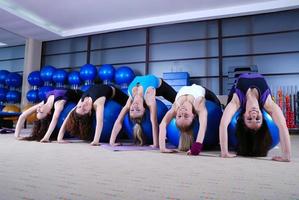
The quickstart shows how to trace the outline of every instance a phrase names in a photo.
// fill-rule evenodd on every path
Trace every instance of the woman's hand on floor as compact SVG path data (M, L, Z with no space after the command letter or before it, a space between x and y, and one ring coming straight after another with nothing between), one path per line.
M120 143L110 143L111 146L122 146L122 144Z
M15 138L18 140L24 140L25 138L26 137L19 136Z
M236 157L236 154L233 154L228 152L226 153L221 153L221 157L224 158L231 158Z
M291 159L280 156L275 156L271 158L273 159L272 160L280 162L290 162L290 160Z
M71 143L69 141L63 140L58 140L56 141L60 144L62 144Z
M93 146L100 146L100 143L96 141L92 141L90 144Z
M39 141L42 143L49 143L50 142L49 139L44 138Z
M159 150L163 153L177 153L178 151L174 149L170 149L164 148Z

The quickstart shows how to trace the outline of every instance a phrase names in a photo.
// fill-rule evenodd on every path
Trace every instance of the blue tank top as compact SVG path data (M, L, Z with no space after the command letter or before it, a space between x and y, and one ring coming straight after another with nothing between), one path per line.
M132 91L135 86L139 85L143 87L143 97L146 93L147 89L151 87L157 89L159 86L160 79L153 75L146 75L144 76L136 76L133 81L129 84L128 89L128 93L130 97L133 97L133 91Z

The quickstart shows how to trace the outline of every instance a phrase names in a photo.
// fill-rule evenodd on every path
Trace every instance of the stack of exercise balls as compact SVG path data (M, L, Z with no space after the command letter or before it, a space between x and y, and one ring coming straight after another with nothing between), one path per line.
M52 87L53 81L53 76L56 70L56 68L52 66L48 65L42 68L40 72L41 79L43 80L44 84L44 86L40 87L39 90L38 94L39 100L40 101L46 100L46 93L54 89L53 85Z
M32 88L28 91L26 96L28 101L33 104L39 102L38 89L39 87L43 86L44 83L40 75L40 71L34 71L30 73L27 79L28 82L31 87Z
M55 83L56 84L56 88L63 88L65 87L65 83L68 77L68 73L64 70L62 69L58 69L54 71L52 79Z
M8 91L5 80L6 80L7 77L9 73L9 71L5 70L0 70L0 110L2 110L4 106L4 104L6 101L6 95Z
M114 68L113 65L109 64L104 64L97 70L96 66L95 66L91 64L84 64L80 69L80 71L71 71L66 78L67 78L69 85L70 83L70 88L75 89L79 89L81 85L82 81L83 82L83 86L81 88L82 91L86 91L91 85L93 85L95 80L99 77L103 82L103 84L111 84L115 82L117 84L126 92L128 85L135 78L135 74L134 72L130 67L126 66L122 66L117 69ZM58 75L55 74L60 74L59 84L61 84L65 80L62 78L68 72L57 72L58 70L54 73L53 81L56 82L56 87L58 87L57 84Z
M39 94L38 96L39 90L37 89L45 84L41 78L40 71L32 71L29 75L27 79L28 82L31 87L31 89L27 92L26 96L29 103L24 107L24 111L28 109L40 101L39 98ZM36 119L36 114L34 113L27 118L27 122L30 123L34 122Z
M82 80L81 82L80 73L77 71L73 71L69 73L68 76L68 83L70 84L70 88L75 90L79 89L79 85L80 87Z
M21 95L20 91L19 91L22 84L22 76L15 72L10 72L12 73L9 73L5 81L7 86L8 86L10 90L7 92L6 97L7 102L13 104L20 103L21 99Z
M1 111L5 112L14 113L19 113L20 111L20 107L15 104L20 104L21 99L21 95L20 90L22 83L22 76L19 74L15 72L9 72L5 70L1 70L0 76L1 76L1 95L1 102L6 102L6 104ZM5 118L5 120L17 120L17 118L15 117L7 117L9 118Z
M95 80L97 76L97 70L95 66L91 64L85 64L85 65L81 67L80 72L80 76L83 81L84 81L84 85L81 89L82 91L86 91L93 83L94 79Z
M122 90L127 90L128 86L133 80L135 78L135 74L133 70L130 67L126 66L120 66L116 71L115 76L115 80L116 84L120 85Z
M0 87L0 111L3 109L5 101L6 101L6 95L8 91L6 88L2 87Z
M52 82L54 73L56 70L56 68L52 66L48 65L46 66L44 66L41 70L40 75L43 81L44 81L44 85L47 86L52 86Z
M115 72L115 68L111 65L109 64L105 64L101 66L98 71L98 74L100 78L103 82L103 84L111 84L114 80Z

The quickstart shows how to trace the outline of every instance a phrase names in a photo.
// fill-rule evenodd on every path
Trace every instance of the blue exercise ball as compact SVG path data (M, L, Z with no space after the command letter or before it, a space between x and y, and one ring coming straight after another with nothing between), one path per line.
M115 74L115 69L112 65L108 64L105 64L100 67L98 72L99 76L103 81L108 83L113 81Z
M122 106L116 102L112 100L109 100L105 102L104 109L103 128L102 131L100 138L100 142L109 142L111 134L111 133L114 123L116 120L122 108ZM94 117L93 124L94 130L95 132L96 121L96 117Z
M17 73L13 72L11 73L9 73L6 79L6 85L10 87L17 88L21 86L22 84L22 76Z
M133 70L130 67L124 66L121 67L116 70L115 77L115 79L116 83L120 85L125 85L123 84L127 85L130 84L133 79L135 78L135 74Z
M34 71L30 73L27 79L29 84L32 86L37 86L39 87L43 85L44 83L42 79L41 78L40 71Z
M60 128L65 120L68 114L76 105L76 103L71 102L67 102L64 106L64 107L60 114L56 127Z
M47 100L46 93L53 90L54 88L50 86L42 86L44 87L40 87L38 91L38 96L40 101L45 101Z
M85 64L85 65L81 67L80 72L80 76L82 80L87 81L92 81L96 78L97 74L97 70L95 66L91 64Z
M26 96L28 101L32 103L36 103L39 102L38 90L32 90L34 89L28 91Z
M62 69L57 69L54 73L52 78L53 80L56 84L61 84L62 86L65 82L67 78L67 74L68 75L66 71Z
M21 100L21 93L17 91L8 91L6 95L7 102L10 103L19 103Z
M80 90L84 92L85 92L93 85L86 85L82 86Z
M211 101L207 100L206 100L205 104L208 114L207 128L203 142L204 146L214 146L219 144L219 126L222 115L222 110L220 106ZM177 147L178 147L179 143L180 136L180 132L175 123L175 119L172 119L170 123L168 124L166 138L167 136L167 142L168 142ZM194 140L196 140L199 128L200 125L198 121L198 117L196 117L193 129L194 135L193 134Z
M146 138L147 143L152 144L153 140L152 133L152 127L150 119L150 113L148 108L147 108L142 122L141 124L143 132ZM130 119L129 114L128 112L125 116L123 124L123 127L130 139L134 139L133 130L134 124ZM167 106L161 101L157 99L156 98L157 108L157 114L158 124L161 122L164 116L168 110Z
M0 84L4 85L6 82L6 80L8 76L10 73L9 71L5 70L0 70Z
M52 66L48 65L46 66L44 66L41 70L40 75L43 81L47 82L51 82L52 80L53 75L56 70L56 68Z
M6 100L6 95L8 91L6 88L0 88L0 102L5 102Z
M228 143L230 148L236 149L236 148L238 144L238 140L236 135L237 127L237 122L239 118L240 116L241 118L241 109L239 109L234 115L228 127ZM265 121L268 127L270 135L272 139L272 143L269 150L276 146L279 142L279 130L275 123L269 114L263 109L262 110L262 114Z
M68 78L68 83L71 85L75 85L79 86L81 83L80 73L77 71L73 71L69 73Z

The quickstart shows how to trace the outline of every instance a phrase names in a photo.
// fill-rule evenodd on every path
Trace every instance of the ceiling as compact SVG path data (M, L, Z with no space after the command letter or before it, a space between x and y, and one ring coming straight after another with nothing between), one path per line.
M46 0L39 1L33 0L0 0L0 42L8 43L8 46L23 43L23 45L26 38L32 38L37 40L44 41L91 34L108 32L173 23L221 18L278 11L299 8L299 0L200 0L103 0L62 0L58 1Z
M26 40L23 36L20 36L16 34L1 28L0 29L0 49L3 46L14 46L24 44ZM8 44L10 45L7 45Z

